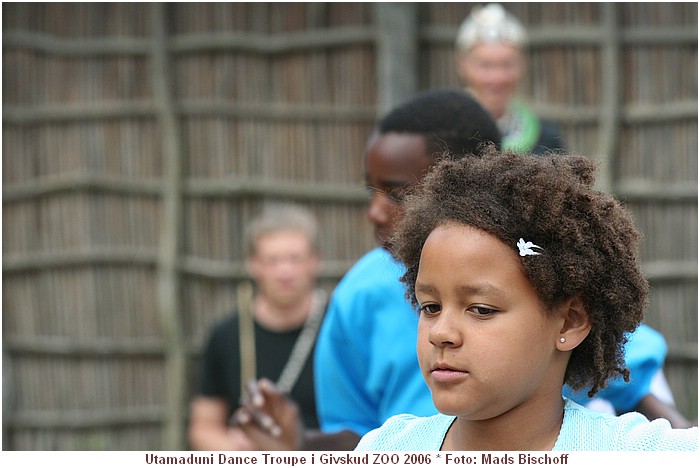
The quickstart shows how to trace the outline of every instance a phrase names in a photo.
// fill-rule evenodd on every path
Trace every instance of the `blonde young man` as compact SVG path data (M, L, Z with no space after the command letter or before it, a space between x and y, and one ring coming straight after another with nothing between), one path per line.
M247 227L247 268L255 283L255 292L248 304L240 304L245 310L239 310L213 326L202 357L199 393L191 403L189 441L194 450L254 450L259 449L241 429L230 424L230 418L241 402L241 355L245 356L246 336L254 335L253 344L255 378L266 378L281 384L297 403L305 425L311 428L318 426L315 405L312 358L315 334L325 309L325 300L315 285L322 261L317 246L317 227L315 218L309 211L298 206L288 205L269 208ZM282 374L285 383L278 382Z

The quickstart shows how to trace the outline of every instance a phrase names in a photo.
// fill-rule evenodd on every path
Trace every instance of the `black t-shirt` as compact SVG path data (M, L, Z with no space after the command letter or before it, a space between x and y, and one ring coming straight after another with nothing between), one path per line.
M223 398L228 401L231 415L238 407L240 399L240 365L239 324L238 315L234 314L213 326L202 357L200 387L200 392L202 396ZM267 330L255 322L256 369L258 378L264 377L274 382L278 379L286 363L297 338L303 328L280 333ZM298 404L306 428L318 428L315 400L313 373L313 348L291 392L291 396Z

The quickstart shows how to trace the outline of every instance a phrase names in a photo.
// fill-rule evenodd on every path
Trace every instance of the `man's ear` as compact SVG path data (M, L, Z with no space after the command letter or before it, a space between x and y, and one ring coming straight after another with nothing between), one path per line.
M589 315L585 308L580 296L576 295L571 298L564 301L559 307L560 314L563 321L559 336L557 343L557 348L562 351L568 351L572 350L580 344L589 334L591 327Z

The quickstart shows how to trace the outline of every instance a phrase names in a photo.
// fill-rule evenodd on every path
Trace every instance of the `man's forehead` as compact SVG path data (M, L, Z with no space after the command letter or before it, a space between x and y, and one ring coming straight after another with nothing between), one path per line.
M432 158L428 153L424 135L417 134L407 134L390 133L384 135L369 147L367 154L367 172L371 178L380 177L386 179L404 180L422 176L424 169L432 163Z

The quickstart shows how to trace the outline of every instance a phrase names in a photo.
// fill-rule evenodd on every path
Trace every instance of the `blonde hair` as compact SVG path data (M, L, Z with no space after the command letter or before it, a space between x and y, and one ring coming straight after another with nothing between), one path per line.
M261 214L252 220L246 228L245 235L248 255L252 255L255 253L256 245L260 237L267 234L285 230L293 230L301 232L307 236L311 245L314 250L318 250L317 239L318 235L317 220L310 210L304 207L293 204L279 204L266 207Z

